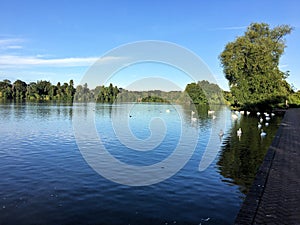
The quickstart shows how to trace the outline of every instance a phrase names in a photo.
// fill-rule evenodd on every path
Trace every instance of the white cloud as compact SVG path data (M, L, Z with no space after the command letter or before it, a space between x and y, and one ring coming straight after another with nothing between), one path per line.
M230 27L224 27L214 28L211 30L243 30L247 28L247 26L228 26Z
M5 39L0 39L0 48L4 49L7 48L14 49L19 48L23 48L21 47L23 46L19 45L25 41L24 39L14 38L9 38Z
M42 58L34 56L26 56L6 55L0 55L0 67L5 68L17 67L38 66L42 66L63 67L70 67L89 66L96 62L97 60L101 60L105 62L115 61L120 59L120 57L102 57L104 58L96 57L81 57L77 58L73 57L67 58L52 58L50 59Z
M24 47L20 45L11 45L6 47L9 49L21 49Z
M288 67L288 65L286 64L281 64L283 65L279 65L279 69L282 69Z

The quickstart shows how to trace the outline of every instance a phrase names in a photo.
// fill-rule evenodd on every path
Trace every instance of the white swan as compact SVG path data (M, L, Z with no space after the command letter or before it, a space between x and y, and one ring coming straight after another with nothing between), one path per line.
M237 131L237 136L241 136L242 135L242 131L240 127Z
M262 130L264 129L262 129L261 131L261 135L260 133L261 137L263 137L267 135L267 133Z
M216 111L210 110L208 110L208 114L214 114L215 112Z
M221 129L219 133L219 135L221 138L224 134L223 130Z
M237 118L239 117L235 114L233 114L231 115L233 120L239 119Z
M258 129L261 129L262 125L258 122Z

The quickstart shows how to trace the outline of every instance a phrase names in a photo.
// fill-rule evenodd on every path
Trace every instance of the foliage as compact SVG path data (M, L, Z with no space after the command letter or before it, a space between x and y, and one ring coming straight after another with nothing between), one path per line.
M100 87L99 94L98 92L96 100L97 102L106 103L113 103L117 98L117 96L119 92L119 90L117 86L113 87L114 86L110 83L111 84L107 87L104 86L104 85Z
M284 53L285 43L284 36L291 33L292 29L290 26L284 25L271 29L268 24L262 23L253 23L248 28L244 35L244 36L239 37L233 42L228 43L219 57L221 61L225 75L229 82L231 92L234 97L235 105L245 109L257 110L260 108L271 108L277 106L281 103L285 102L291 90L290 86L285 80L288 74L281 71L278 66L280 57Z
M20 80L16 80L12 85L9 80L5 80L0 83L0 99L23 100L55 100L72 101L75 93L75 88L73 87L74 83L71 79L69 83L65 83L61 86L59 81L57 85L53 85L48 81L42 81L32 82L28 84Z
M141 102L151 102L164 103L168 102L168 101L160 97L154 96L148 96L143 98L142 97Z
M102 103L113 103L114 101L121 102L161 102L184 103L190 103L191 98L195 104L220 104L222 97L222 91L218 85L209 83L208 81L200 81L202 82L188 84L184 92L178 91L171 91L167 92L159 90L143 91L131 91L120 88L111 84L107 87L103 86L97 86L93 89L89 89L87 83L83 85L78 85L75 90L73 80L70 80L69 84L65 82L62 86L60 82L55 85L51 84L51 82L42 80L35 82L31 82L27 85L24 81L16 80L12 85L9 80L0 81L0 99L27 100L47 100L70 101L77 101L81 102L96 101Z
M191 83L186 86L185 91L190 97L192 101L191 103L198 104L207 104L208 102L208 101L203 90L202 89L198 84L194 83Z
M215 104L224 104L224 99L223 95L222 90L217 84L211 83L205 80L201 80L203 81L198 81L198 83L197 83L199 86L203 91L207 100L207 101L210 105Z
M300 91L296 92L295 92L290 95L289 98L288 102L290 107L300 107Z

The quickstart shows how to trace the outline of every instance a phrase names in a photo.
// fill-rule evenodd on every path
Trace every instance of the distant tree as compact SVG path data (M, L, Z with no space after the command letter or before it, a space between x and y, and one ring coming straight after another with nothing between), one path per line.
M6 79L1 82L0 80L0 98L7 99L11 99L13 98L11 81Z
M186 86L185 91L190 97L192 101L191 103L198 104L207 104L208 102L207 98L206 98L205 94L202 89L198 84L194 83L191 83Z
M26 98L27 86L28 85L24 82L25 81L17 80L13 83L12 88L12 94L14 99L20 99L18 100L24 99Z
M268 24L262 23L253 23L248 28L244 35L231 42L226 45L224 50L219 57L221 61L225 75L229 82L231 92L237 102L237 106L246 109L258 110L260 108L268 108L277 106L286 100L290 92L290 88L288 84L285 80L288 74L279 70L279 60L284 51L285 45L285 41L284 37L292 31L291 27L287 25L282 25L271 29Z
M211 83L205 80L202 80L197 83L199 86L203 91L206 97L209 104L224 104L224 99L222 90L217 84Z

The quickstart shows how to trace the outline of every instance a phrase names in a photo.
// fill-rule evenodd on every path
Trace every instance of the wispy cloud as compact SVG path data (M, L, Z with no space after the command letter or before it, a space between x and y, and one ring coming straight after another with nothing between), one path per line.
M22 48L22 45L21 44L25 41L24 39L16 38L8 38L4 39L0 39L0 49L18 49Z
M228 27L221 27L213 28L210 30L243 30L247 28L247 26L230 26Z
M21 49L24 47L20 45L10 45L6 47L9 49Z
M288 67L288 65L286 64L280 64L279 67L279 69L283 69Z
M50 58L52 59L41 58L34 56L26 56L6 55L0 55L0 67L2 68L13 67L19 67L38 66L42 66L63 67L72 67L89 66L96 62L97 60L101 60L104 62L108 62L115 61L120 59L120 57L105 57L101 58L97 57L81 57L77 58L73 57L67 58Z

